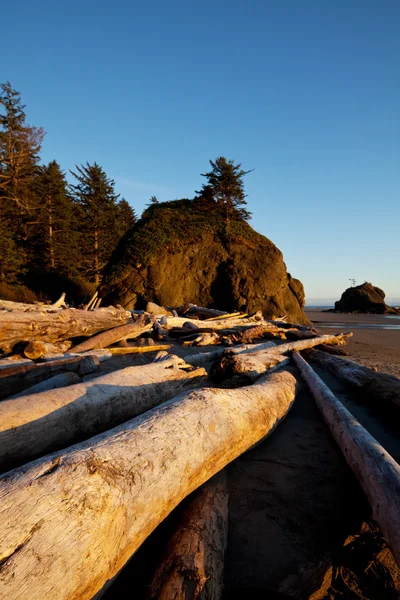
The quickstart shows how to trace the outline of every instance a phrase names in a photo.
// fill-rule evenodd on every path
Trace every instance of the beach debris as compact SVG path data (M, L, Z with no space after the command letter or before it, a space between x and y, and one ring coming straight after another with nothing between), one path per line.
M341 382L362 394L364 398L374 402L378 406L386 405L393 406L400 409L400 379L394 375L378 372L347 359L329 355L318 350L307 352L307 359L325 368L338 378Z
M189 505L185 508L179 524L171 537L164 554L150 584L147 599L152 600L158 600L162 598L189 598L218 600L222 597L224 560L227 543L228 523L228 490L226 473L224 469L200 487L193 495Z
M183 499L240 455L273 431L285 417L293 403L299 386L295 376L286 369L266 377L250 387L234 389L200 389L189 392L111 430L65 450L49 455L9 472L0 479L0 491L3 502L0 517L0 555L3 561L0 585L0 598L14 598L25 595L34 600L50 597L65 600L75 597L85 600L91 599L117 574L143 542ZM32 569L32 556L40 567ZM154 364L152 368L163 366L162 362Z
M196 387L204 382L207 373L201 368L195 369L176 356L171 356L168 361L142 366L127 367L82 383L60 389L44 391L33 396L22 396L15 400L6 400L0 403L0 469L10 468L10 465L20 464L51 451L88 438L148 410L187 389ZM82 360L90 360L90 356Z
M40 363L25 364L0 370L0 398L4 398L19 392L32 386L50 377L63 372L74 372L80 375L91 373L97 370L99 365L98 359L94 356L73 356Z
M293 358L308 386L321 413L335 440L342 452L346 461L354 473L362 488L372 509L373 517L378 524L400 567L400 466L381 445L355 418L342 404L302 357L298 353L294 353Z

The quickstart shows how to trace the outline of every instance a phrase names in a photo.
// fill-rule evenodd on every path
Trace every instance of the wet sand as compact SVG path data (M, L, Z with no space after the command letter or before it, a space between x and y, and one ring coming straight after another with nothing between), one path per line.
M347 343L346 349L349 353L349 358L368 367L400 377L400 318L389 318L381 315L363 314L348 314L330 313L317 310L306 310L305 314L314 323L316 328L323 333L328 333L346 331L353 331L353 336ZM388 327L395 327L392 329L385 329Z

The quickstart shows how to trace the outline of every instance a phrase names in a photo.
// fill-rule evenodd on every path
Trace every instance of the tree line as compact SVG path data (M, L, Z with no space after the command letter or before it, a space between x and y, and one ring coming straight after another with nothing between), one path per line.
M73 183L67 183L66 175L55 159L45 165L40 163L40 154L44 133L42 129L28 124L20 94L8 82L0 85L0 285L20 285L29 273L55 273L71 280L89 283L94 287L100 283L102 271L121 237L136 223L137 217L131 205L115 191L115 183L96 162L77 166L71 172ZM251 214L245 208L246 202L242 176L249 174L231 160L221 157L210 162L211 170L203 175L207 181L197 193L212 203L226 221L233 219L247 220ZM151 196L150 205L158 204L157 197Z

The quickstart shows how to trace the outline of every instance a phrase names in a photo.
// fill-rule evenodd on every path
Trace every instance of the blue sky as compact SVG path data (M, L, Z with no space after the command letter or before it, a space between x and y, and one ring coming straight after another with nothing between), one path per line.
M2 7L0 82L8 80L22 95L29 121L47 131L42 153L44 163L55 158L66 171L81 163L97 161L116 182L116 188L139 213L153 193L160 201L192 196L202 183L201 173L208 169L208 160L222 155L241 163L245 169L255 169L245 178L248 206L253 214L252 225L281 248L289 271L304 283L308 298L338 298L353 277L357 284L367 280L384 289L388 297L400 297L399 251L400 247L400 3L396 0L286 0L174 1L40 1L22 0L14 8L10 2Z

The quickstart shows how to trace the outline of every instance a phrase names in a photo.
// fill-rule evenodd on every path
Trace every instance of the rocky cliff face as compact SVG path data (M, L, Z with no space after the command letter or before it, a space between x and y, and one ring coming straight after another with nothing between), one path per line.
M143 308L148 300L166 306L178 306L188 302L229 311L239 310L248 311L262 310L268 316L287 314L290 320L308 324L302 309L304 305L304 292L302 284L288 273L281 252L271 241L254 231L247 223L235 221L223 224L213 205L203 199L172 201L150 207L142 218L120 243L105 271L100 293L105 303L120 304L127 308Z
M372 285L371 283L366 282L361 285L346 289L339 301L335 302L335 311L342 312L348 312L369 313L382 314L386 313L391 314L398 314L397 310L390 307L384 302L385 296L384 291L379 288Z

